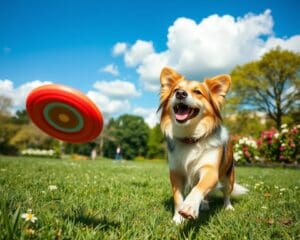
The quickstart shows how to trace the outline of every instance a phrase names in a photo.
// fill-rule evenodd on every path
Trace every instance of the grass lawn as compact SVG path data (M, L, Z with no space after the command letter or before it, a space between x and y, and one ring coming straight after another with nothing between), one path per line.
M0 239L121 239L253 239L300 239L300 226L299 222L300 214L300 171L291 169L237 168L237 181L250 189L249 194L232 200L236 211L230 212L224 210L221 195L212 196L210 200L211 210L200 212L200 218L196 221L188 222L178 227L171 222L173 206L168 176L168 169L166 163L132 162L114 163L108 160L88 161L83 161L31 158L4 157L0 156ZM32 213L37 217L37 221L33 223L26 221L20 216L32 208Z

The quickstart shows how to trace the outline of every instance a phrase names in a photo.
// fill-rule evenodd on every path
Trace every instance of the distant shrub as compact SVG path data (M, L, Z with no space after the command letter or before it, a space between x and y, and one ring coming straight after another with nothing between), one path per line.
M40 157L54 158L59 157L59 153L56 151L52 149L47 150L45 149L37 149L27 148L29 149L22 150L21 153L22 156Z
M134 161L144 161L145 159L145 157L138 155L140 156L136 156L134 159Z
M257 149L257 145L256 141L251 138L245 137L241 137L243 138L238 139L234 145L234 157L235 161L242 164L245 163L251 163L257 161L259 161L259 153Z
M260 137L257 141L261 155L265 158L265 161L281 162L290 163L295 162L300 162L299 154L300 144L300 135L299 131L300 129L300 125L295 126L289 129L286 124L283 124L280 131L273 129L267 131L263 131Z
M264 162L272 162L293 163L295 162L300 163L300 157L299 153L300 145L300 125L295 126L290 128L284 123L281 127L280 131L273 128L271 129L262 131L259 139L255 140L247 137L243 137L235 140L234 147L234 158L237 163L251 163L259 161Z

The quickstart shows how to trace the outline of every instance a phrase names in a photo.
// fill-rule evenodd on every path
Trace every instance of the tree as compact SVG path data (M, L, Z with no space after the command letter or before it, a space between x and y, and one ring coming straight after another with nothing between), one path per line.
M17 125L12 123L10 113L10 109L12 105L12 101L10 98L0 95L0 154L17 154L17 148L11 144L10 145L10 140L18 131L20 127L20 126Z
M14 146L15 146L20 150L27 148L27 147L32 148L50 149L57 145L57 140L49 136L43 132L32 123L28 123L30 124L24 124L19 126L19 130L11 137L9 143Z
M17 124L29 124L30 120L29 121L29 117L26 110L25 109L23 110L17 110L15 114L16 115L12 117L13 122Z
M64 153L69 154L78 154L88 156L90 156L92 150L96 145L96 143L94 142L88 142L86 143L77 144L69 143L64 143Z
M9 116L10 114L10 112L9 111L12 106L12 99L9 98L5 96L0 95L0 115L5 116Z
M20 127L19 125L13 124L9 122L9 119L6 119L3 123L1 119L0 122L0 154L10 155L14 155L17 154L18 150L17 147L10 143L10 139L19 131Z
M253 61L242 66L238 66L231 72L232 80L232 90L231 101L237 102L241 107L256 110L261 110L267 112L270 118L274 120L278 129L279 129L282 123L282 117L293 109L299 109L300 97L299 85L300 83L300 54L285 50L281 50L279 47L268 52L258 61Z
M160 126L158 123L154 128L150 129L149 133L149 137L147 145L148 149L147 153L147 157L151 159L156 158L165 158L166 156L166 150L164 142L164 137L161 131Z
M271 128L270 123L271 120L265 119L265 116L261 116L257 113L245 110L241 110L243 111L240 111L236 114L231 114L224 117L224 125L230 130L230 134L234 136L241 136L245 135L245 136L249 135L254 137L259 138L262 131L267 128Z
M126 114L117 118L116 120L112 119L109 122L107 126L107 131L110 132L111 140L104 141L104 155L108 157L114 158L116 149L119 144L122 150L122 154L123 158L128 159L133 159L137 156L146 156L147 148L147 143L149 135L149 129L147 125L144 121L142 117Z

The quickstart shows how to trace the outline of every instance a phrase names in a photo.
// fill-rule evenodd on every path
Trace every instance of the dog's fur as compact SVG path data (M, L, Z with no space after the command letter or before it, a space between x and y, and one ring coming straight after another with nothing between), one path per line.
M234 183L235 177L233 162L233 151L229 136L226 129L221 124L221 108L224 102L225 96L230 87L231 79L229 75L220 75L202 82L186 80L184 77L170 68L164 68L161 73L160 80L161 84L160 99L161 120L160 124L168 145L168 157L170 172L170 178L174 200L175 213L173 219L177 224L181 223L185 218L190 219L197 219L200 205L204 208L208 208L208 203L205 199L208 193L220 183L222 192L224 193L224 205L226 209L233 209L230 200L230 195L235 187L236 194L242 194L246 192L246 189ZM184 200L184 193L191 188L191 190Z

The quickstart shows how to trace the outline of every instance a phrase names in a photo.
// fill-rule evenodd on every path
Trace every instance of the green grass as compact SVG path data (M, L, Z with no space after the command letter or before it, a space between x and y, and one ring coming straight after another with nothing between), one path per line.
M300 239L299 209L300 175L298 170L287 169L247 168L237 168L237 181L250 189L249 194L233 200L235 212L226 212L222 207L222 200L220 195L213 196L210 200L211 210L200 213L200 218L196 221L177 226L172 223L173 206L168 176L168 169L166 163L135 162L114 163L108 160L88 161L79 161L51 159L0 157L0 239L231 239ZM35 223L27 222L20 216L30 208L38 219ZM50 191L49 185L56 185L58 189Z

